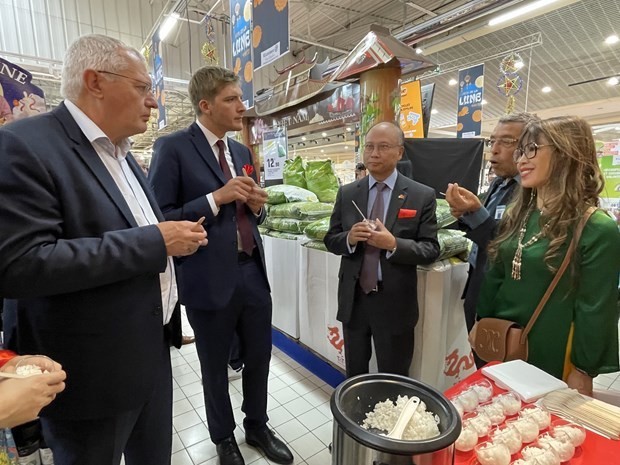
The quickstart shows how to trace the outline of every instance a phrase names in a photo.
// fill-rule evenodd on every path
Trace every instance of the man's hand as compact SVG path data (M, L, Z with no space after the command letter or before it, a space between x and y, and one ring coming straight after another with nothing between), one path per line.
M254 186L256 186L255 182L250 177L244 176L238 176L231 179L221 188L213 192L213 199L218 207L238 200L246 203L252 192Z
M449 204L452 216L457 218L466 213L472 213L478 210L482 207L482 203L478 197L467 189L461 187L456 183L448 184L448 188L446 192L446 200Z
M22 356L17 356L9 360L0 370L1 371L15 373L18 364L27 360L27 364L38 366L43 371L53 372L62 370L62 365L45 356L37 355L24 355Z
M248 207L252 210L254 214L258 214L261 209L268 200L268 196L266 191L262 189L257 185L255 184L248 198L247 203Z
M41 409L54 400L57 394L65 389L66 372L60 371L35 375L21 379L0 379L0 428L11 427L36 419Z
M393 250L396 246L396 239L389 230L387 230L380 220L376 218L375 222L376 226L375 230L371 232L370 237L367 242L370 245L377 248L388 250Z
M568 387L572 389L576 389L580 393L587 396L592 396L593 386L593 378L588 375L577 370L573 368L569 374L566 380Z
M206 232L202 225L204 217L197 222L183 221L168 221L159 223L155 226L159 228L164 240L168 256L184 256L193 254L202 246L206 246L208 242Z
M368 222L362 221L353 225L348 235L348 241L351 246L355 246L359 242L363 242L367 241L370 237L372 230Z

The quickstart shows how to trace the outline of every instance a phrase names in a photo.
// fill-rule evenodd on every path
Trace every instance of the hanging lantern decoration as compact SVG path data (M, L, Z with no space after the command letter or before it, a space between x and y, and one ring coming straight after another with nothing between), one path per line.
M518 70L523 67L523 61L518 53L512 52L511 54L503 58L499 65L500 71L502 75L497 82L497 86L499 93L507 98L505 113L509 114L514 112L516 101L515 95L523 88L523 80L518 74Z
M218 51L216 45L216 37L215 26L214 21L212 17L207 15L205 18L205 28L207 40L201 47L201 53L204 60L207 65L218 65L219 60L218 57Z

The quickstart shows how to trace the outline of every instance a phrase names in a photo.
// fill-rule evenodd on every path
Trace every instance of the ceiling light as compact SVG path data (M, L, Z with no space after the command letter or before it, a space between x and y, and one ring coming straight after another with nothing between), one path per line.
M544 93L548 93L552 91L551 87L547 86L546 86L541 89L541 91Z
M481 105L486 105L488 102L484 99L481 101Z
M516 69L520 69L523 68L524 64L524 62L522 61L518 61L514 63L514 65Z
M325 153L325 150L323 149L320 150L321 153Z
M607 82L608 85L613 86L618 85L619 81L620 80L616 77L611 77Z
M455 79L453 78L449 80L448 84L451 86L453 86L457 84L459 82Z
M348 150L349 147L345 145L344 148L344 150ZM620 129L619 127L618 129Z
M614 34L609 36L605 39L605 43L609 45L615 44L616 43L620 40L618 36Z
M431 112L431 114L435 114L439 113L437 109L432 109Z
M615 127L614 130L619 131L620 131L620 127Z
M416 48L416 54L423 54L423 49L421 48Z
M346 128L347 132L351 132L352 130L352 128L350 127L348 127Z
M306 141L307 140L306 136L302 136L301 139L302 141Z
M498 16L490 20L488 24L490 26L494 26L511 20L515 18L526 14L548 5L553 3L557 0L538 0L520 8L517 8L507 13Z
M321 135L322 137L326 137L327 135L327 133L326 132L322 132Z
M159 37L161 41L164 41L175 25L177 20L180 16L178 13L174 12L167 16L167 17L159 29Z

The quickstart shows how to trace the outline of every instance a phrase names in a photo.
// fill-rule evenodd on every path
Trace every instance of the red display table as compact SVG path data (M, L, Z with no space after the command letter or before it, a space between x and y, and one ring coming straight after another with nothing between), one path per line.
M620 465L620 441L616 441L605 438L595 433L586 430L586 439L584 443L576 449L575 455L570 461L562 463L564 465ZM487 378L479 370L451 388L445 391L445 396L450 397L456 395L468 384L481 379L487 379L493 385L494 395L505 392L505 390L498 388L493 381ZM461 452L457 451L455 458L455 465L474 465L478 464L474 452ZM480 442L487 439L481 438Z

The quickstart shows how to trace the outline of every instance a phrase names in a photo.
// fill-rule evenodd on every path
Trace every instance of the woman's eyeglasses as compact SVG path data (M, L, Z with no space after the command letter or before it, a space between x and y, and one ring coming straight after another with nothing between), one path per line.
M513 154L514 161L517 162L524 155L528 160L536 157L539 148L546 147L550 147L554 144L538 144L534 142L530 142L524 146L517 147Z

